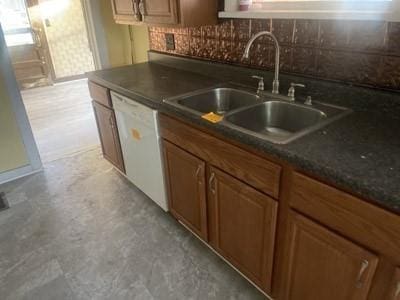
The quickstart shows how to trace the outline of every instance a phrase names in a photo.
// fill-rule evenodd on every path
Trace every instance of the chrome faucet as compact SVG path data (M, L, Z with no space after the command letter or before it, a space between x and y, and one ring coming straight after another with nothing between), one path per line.
M268 36L269 37L273 40L275 48L275 74L274 78L273 83L272 93L277 94L279 94L279 73L280 47L278 41L274 34L268 31L261 31L256 34L252 37L250 39L247 44L243 55L243 59L248 59L249 55L250 48L254 42L255 40L264 35Z

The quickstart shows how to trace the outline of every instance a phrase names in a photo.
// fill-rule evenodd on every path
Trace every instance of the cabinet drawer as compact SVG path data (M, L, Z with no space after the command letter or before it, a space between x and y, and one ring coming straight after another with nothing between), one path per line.
M280 166L265 159L215 137L186 124L164 115L160 114L159 119L161 136L171 142L211 164L239 179L259 190L277 199L279 196L279 189L281 170Z
M400 263L400 216L391 213L356 197L303 175L299 173L293 173L290 201L290 206L348 237L379 253L386 255L392 259L395 263Z
M101 104L107 107L111 108L112 104L110 95L110 91L106 88L99 85L90 81L88 83L90 95L92 99Z

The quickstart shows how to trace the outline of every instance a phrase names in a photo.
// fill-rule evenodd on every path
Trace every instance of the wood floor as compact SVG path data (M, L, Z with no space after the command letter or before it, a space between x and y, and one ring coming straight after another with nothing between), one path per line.
M83 79L54 85L54 86L43 87L22 91L22 95L27 112L38 148L43 162L47 162L62 158L78 152L84 152L99 146L99 140L86 79Z

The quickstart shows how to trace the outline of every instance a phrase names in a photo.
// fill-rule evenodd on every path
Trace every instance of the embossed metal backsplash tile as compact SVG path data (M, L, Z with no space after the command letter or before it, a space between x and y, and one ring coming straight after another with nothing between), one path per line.
M274 68L274 49L268 37L262 37L254 43L249 60L243 60L242 56L246 43L251 35L263 30L271 30L277 37L281 45L281 71L289 73L302 74L313 77L322 78L387 89L400 90L400 23L396 23L380 21L341 21L323 20L233 19L231 20L222 20L218 25L193 28L174 29L170 28L150 27L150 46L152 50L234 64L245 65L258 68L269 69ZM165 33L175 33L175 50L167 51L165 47Z

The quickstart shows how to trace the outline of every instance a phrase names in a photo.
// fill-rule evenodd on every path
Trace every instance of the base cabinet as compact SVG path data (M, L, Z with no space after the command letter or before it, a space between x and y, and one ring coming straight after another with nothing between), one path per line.
M102 148L103 156L117 168L122 172L125 173L125 171L121 148L116 122L115 115L113 110L100 104L93 100L93 106L98 129L100 139Z
M207 240L208 233L207 228L206 196L205 173L205 162L174 145L164 140L163 144L165 171L167 185L169 205L170 210L174 217L175 217L187 226L201 238Z
M278 205L276 201L233 177L213 167L210 167L209 174L208 200L210 243L212 247L229 261L245 275L261 288L269 293L271 285L272 268L274 247L276 218Z
M286 254L288 258L287 272L284 277L286 281L283 299L299 300L314 299L335 300L339 299L348 300L360 300L367 299L373 278L378 262L378 257L361 247L341 237L295 212L290 212L289 217L289 244Z
M202 237L207 236L209 245L263 291L278 300L400 300L400 220L399 216L341 190L299 172L288 164L257 154L246 148L242 148L191 124L160 114L160 131L165 143L166 178L169 182L171 210L173 215Z

